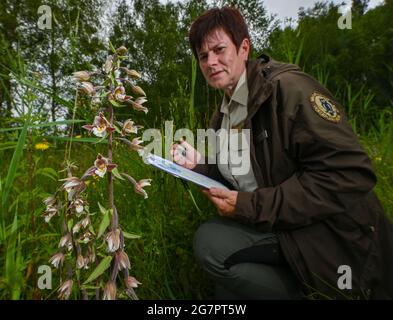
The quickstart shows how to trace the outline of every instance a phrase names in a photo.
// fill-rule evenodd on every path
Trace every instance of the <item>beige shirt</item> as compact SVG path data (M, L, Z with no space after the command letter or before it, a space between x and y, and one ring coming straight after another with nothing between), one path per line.
M244 71L239 80L230 100L228 102L228 97L224 95L220 110L223 114L221 129L226 129L220 131L218 142L219 146L217 150L217 162L219 171L226 180L231 183L236 190L252 192L258 187L252 168L250 158L249 137L247 138L246 132L241 130L242 125L247 116L247 111L248 89L246 78L246 71ZM240 128L240 130L235 129Z

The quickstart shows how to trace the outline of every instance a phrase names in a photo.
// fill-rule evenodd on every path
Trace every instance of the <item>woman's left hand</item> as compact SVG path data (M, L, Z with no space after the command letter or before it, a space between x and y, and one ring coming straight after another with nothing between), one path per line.
M212 189L207 189L201 190L213 203L217 208L220 214L224 216L234 216L236 204L238 193L239 192L217 188L210 188Z

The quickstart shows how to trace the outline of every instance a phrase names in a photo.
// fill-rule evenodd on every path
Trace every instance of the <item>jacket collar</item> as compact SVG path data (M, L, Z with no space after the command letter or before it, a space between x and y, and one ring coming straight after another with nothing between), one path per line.
M279 62L262 53L258 58L259 59L247 63L247 71L248 77L247 81L249 90L248 105L248 114L245 122L249 121L263 104L272 95L273 89L273 84L271 80L279 75L279 74L290 71L300 71L300 69L297 65Z
M265 101L271 96L273 90L273 86L271 81L265 78L263 70L264 66L265 59L256 59L258 60L249 61L247 64L247 81L249 90L248 103L248 114L245 122L252 118Z

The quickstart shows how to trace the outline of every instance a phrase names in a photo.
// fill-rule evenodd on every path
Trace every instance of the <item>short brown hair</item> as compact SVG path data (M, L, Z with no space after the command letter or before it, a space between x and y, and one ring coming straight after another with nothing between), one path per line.
M198 59L198 52L201 48L206 37L214 30L222 28L231 39L238 51L241 44L246 37L251 43L248 28L242 15L239 10L233 7L226 6L221 8L213 8L206 11L193 22L190 29L189 36L189 40L194 56Z

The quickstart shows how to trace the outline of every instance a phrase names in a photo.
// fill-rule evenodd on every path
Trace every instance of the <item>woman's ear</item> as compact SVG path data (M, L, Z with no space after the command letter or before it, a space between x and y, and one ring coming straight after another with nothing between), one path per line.
M244 60L247 61L248 59L249 54L250 50L250 40L246 38L244 38L241 44L239 49L239 53Z

